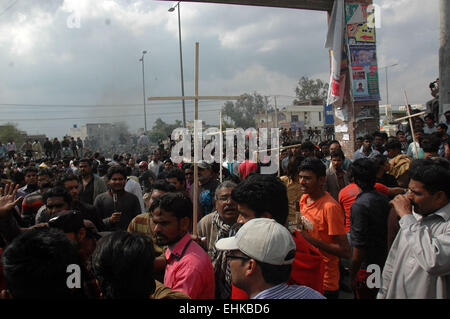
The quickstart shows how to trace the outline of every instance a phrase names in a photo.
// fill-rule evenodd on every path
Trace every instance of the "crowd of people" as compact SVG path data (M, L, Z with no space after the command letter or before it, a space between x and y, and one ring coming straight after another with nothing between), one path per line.
M57 298L116 299L123 298L184 299L338 299L344 291L358 299L449 298L450 294L450 169L449 132L450 112L446 112L447 123L433 124L428 115L423 119L416 116L413 129L399 130L394 137L378 131L358 138L352 159L345 155L338 140L327 139L319 143L307 139L285 142L280 160L280 171L273 174L261 174L262 163L251 161L248 150L245 162L219 163L198 162L198 192L194 184L194 167L192 163L174 163L170 157L170 146L158 148L151 154L116 154L108 161L99 151L87 157L81 148L61 156L52 152L39 158L27 147L13 154L8 151L1 153L0 224L0 298ZM75 269L72 283L68 269Z
M333 140L335 136L334 131L334 126L330 125L326 125L323 129L316 127L312 128L312 127L305 128L303 131L300 127L296 129L288 128L283 128L280 133L281 137L281 143L290 143L293 141L301 142L304 140L308 140L313 142L317 144L323 141L328 141Z

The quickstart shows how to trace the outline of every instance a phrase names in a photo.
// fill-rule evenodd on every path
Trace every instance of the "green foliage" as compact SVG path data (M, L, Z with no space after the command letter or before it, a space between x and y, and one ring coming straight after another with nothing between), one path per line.
M298 81L298 85L295 90L297 99L294 101L294 105L304 101L313 100L321 100L323 103L326 100L328 91L329 84L324 82L318 78L314 80L304 76Z
M24 139L20 131L16 128L15 124L9 123L0 126L0 140L3 144L7 144L10 140L13 140L16 144L17 145L21 144L24 140Z
M151 130L147 132L147 136L148 136L150 141L156 143L161 139L164 139L171 135L174 129L179 128L184 126L180 120L176 120L174 124L168 124L164 122L161 118L157 118L159 119L156 119L154 124Z
M226 122L226 127L237 127L245 129L252 127L256 127L255 114L263 112L266 110L266 103L264 97L255 92L252 94L244 94L243 96L244 98L239 100L235 102L227 101L222 109L224 118L226 115L232 122Z

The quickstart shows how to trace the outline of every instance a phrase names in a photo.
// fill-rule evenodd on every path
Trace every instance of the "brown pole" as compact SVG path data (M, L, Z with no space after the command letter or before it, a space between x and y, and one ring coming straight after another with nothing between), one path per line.
M198 147L198 133L197 129L198 111L198 81L199 77L198 73L199 69L199 44L200 43L196 42L195 71L195 103L194 126L194 181L193 204L193 235L196 236L197 234L197 221L198 217L197 213L198 207Z
M406 103L406 107L408 115L409 122L412 136L414 148L416 155L417 159L419 158L418 155L418 150L416 144L416 140L414 132L414 130L412 122L412 117L410 113L410 110L407 96L406 92L406 88L404 91L404 94Z

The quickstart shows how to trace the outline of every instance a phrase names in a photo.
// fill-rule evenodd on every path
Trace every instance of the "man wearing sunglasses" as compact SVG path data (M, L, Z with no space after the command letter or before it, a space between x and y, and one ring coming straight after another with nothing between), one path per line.
M288 229L273 219L265 218L255 218L246 223L237 233L234 237L220 239L216 244L216 249L229 251L228 257L231 271L232 283L237 287L244 290L253 299L325 299L320 293L306 286L296 285L287 285L291 272L292 266L296 253L296 245Z

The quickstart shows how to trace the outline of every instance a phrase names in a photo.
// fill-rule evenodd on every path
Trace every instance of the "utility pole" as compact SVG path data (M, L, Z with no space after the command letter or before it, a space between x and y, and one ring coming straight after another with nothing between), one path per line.
M275 127L278 128L278 117L277 102L276 96L274 96L275 112Z
M440 0L439 5L439 10L440 16L439 20L440 24L439 43L439 117L447 111L450 110L450 39L449 41L450 33L450 1L446 0Z

